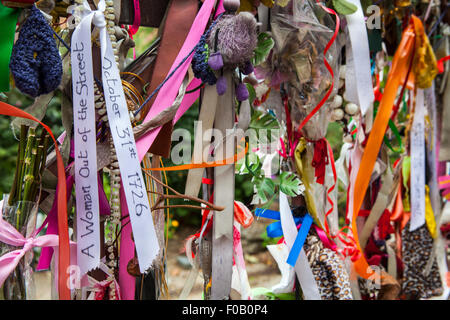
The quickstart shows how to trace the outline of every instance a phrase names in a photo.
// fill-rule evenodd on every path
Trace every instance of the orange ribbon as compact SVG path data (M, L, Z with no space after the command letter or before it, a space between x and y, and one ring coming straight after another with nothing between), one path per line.
M70 290L68 286L68 275L66 271L69 267L70 263L70 254L69 239L67 215L66 190L66 179L63 161L55 138L50 128L46 125L31 115L24 111L8 104L0 101L0 114L15 117L30 119L41 124L50 135L55 145L56 156L57 158L58 182L58 196L57 200L58 210L58 223L59 245L58 287L59 297L60 300L70 300L71 298Z
M248 150L248 143L246 143L245 150L241 151L240 153L236 154L232 157L212 162L193 163L189 164L175 166L160 168L145 168L142 170L159 171L177 171L194 169L201 168L215 167L227 165L235 163L243 158L247 154Z
M354 205L353 209L352 230L358 249L362 252L358 237L356 220L364 199L370 180L377 157L379 152L392 110L399 86L404 82L408 73L408 69L414 54L417 30L423 29L422 21L413 15L408 26L403 33L402 38L393 60L381 102L361 160L360 166L355 183ZM369 266L364 256L362 254L359 259L354 262L355 271L363 278L368 279L374 272Z

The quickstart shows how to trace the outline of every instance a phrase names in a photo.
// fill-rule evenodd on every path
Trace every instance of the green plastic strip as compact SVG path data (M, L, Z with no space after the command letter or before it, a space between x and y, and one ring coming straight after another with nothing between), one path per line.
M17 22L18 15L20 12L20 10L6 7L0 3L0 19L2 26L0 29L0 92L6 92L10 90L10 74L9 65L12 49L14 42L15 31Z

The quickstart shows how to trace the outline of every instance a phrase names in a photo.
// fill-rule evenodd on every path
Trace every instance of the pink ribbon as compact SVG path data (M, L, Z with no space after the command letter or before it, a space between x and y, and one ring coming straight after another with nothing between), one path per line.
M36 237L37 232L34 232L32 237L26 238L7 222L3 219L0 219L0 242L2 242L17 247L23 247L5 254L0 259L0 287L1 287L10 274L17 266L20 261L28 251L35 247L58 247L59 243L59 236L55 235L47 235Z
M37 234L48 224L46 235L54 235L58 234L57 213L57 203L58 193L57 188L55 195L55 200L51 209L41 226L36 233ZM109 203L103 188L103 184L99 174L98 179L99 201L100 216L109 215L110 211ZM54 250L50 246L42 249L41 253L36 270L44 270L49 269ZM67 202L71 194L74 183L74 176L68 175L66 179L67 194Z
M140 5L139 0L133 0L134 8L134 18L133 25L129 28L129 32L131 37L135 34L136 34L140 26L141 22L141 18Z
M58 235L58 226L57 207L58 191L57 187L55 194L55 199L52 207L45 220L37 232L38 233L48 224L46 235ZM36 270L44 270L49 269L54 250L51 246L42 248L42 250ZM70 197L73 186L74 180L74 176L67 176L66 181L66 185L67 191L66 193L67 197L66 201Z
M134 300L135 278L127 273L127 264L134 256L134 244L131 238L131 226L129 222L122 230L121 235L121 240L119 270L120 291L124 300ZM145 123L172 105L191 62L192 57L191 55L167 82L161 88L149 112L144 120ZM168 74L172 72L184 58L197 44L204 31L210 17L215 1L213 0L206 0L203 4L195 19L183 46L173 64ZM161 126L152 130L141 138L136 141L140 162L143 159L148 150L155 140L162 127ZM176 113L173 122L176 123L181 117L193 104L198 99L200 91L196 91L185 95L179 108ZM126 201L121 188L121 200L122 216L128 215ZM201 84L200 80L194 78L188 86L187 91L191 90L197 87ZM216 13L216 17L224 11L222 0L220 0L218 9Z
M168 81L163 85L158 94L144 121L147 122L158 114L172 105L178 93L179 88L189 68L193 55L191 55L180 67ZM171 73L198 43L202 34L203 34L209 19L215 2L214 0L205 0L199 12L196 17L187 37L183 45L168 74ZM136 142L140 162L143 159L148 150L155 140L162 127L161 126L151 131ZM183 100L182 104L179 109L178 116L174 116L177 121L182 114L181 111L186 111L193 103L189 104L193 97L198 97L198 91L194 94L188 94ZM222 0L221 0L217 11L216 16L223 11ZM193 80L188 88L193 87Z
M326 248L330 249L334 251L337 251L337 245L328 238L325 232L316 225L314 225L316 231L320 239Z
M233 256L234 265L238 263L241 268L245 270L245 261L243 255L243 251L241 241L241 234L237 227L233 225L233 250L234 254L237 258L238 261L236 261Z
M439 189L442 190L442 195L446 200L450 200L450 175L445 175L443 176L438 177Z
M135 296L135 278L128 273L127 268L128 262L134 257L135 247L134 243L131 238L132 229L131 228L131 224L129 219L129 214L125 196L123 190L123 186L120 189L120 196L121 210L122 218L128 216L128 217L122 220L122 226L120 238L119 272L119 278L121 295L124 300L134 300Z

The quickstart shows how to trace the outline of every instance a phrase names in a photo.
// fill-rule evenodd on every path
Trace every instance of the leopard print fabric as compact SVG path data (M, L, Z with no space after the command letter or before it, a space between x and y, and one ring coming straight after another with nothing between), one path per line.
M359 277L358 278L358 284L359 290L363 300L377 300L380 292L380 287L378 286L372 281ZM381 269L379 270L384 270L383 265L382 267L381 265L377 267Z
M402 290L406 299L424 299L436 296L440 296L443 292L443 288L436 260L433 262L431 270L426 277L423 272L431 255L433 246L433 240L428 230L426 224L410 233L409 228L409 222L402 231L402 252L404 267L402 282Z
M304 244L304 249L317 284L322 300L352 300L352 296L348 274L344 267L343 262L335 252L329 249L324 247L315 230L311 229Z

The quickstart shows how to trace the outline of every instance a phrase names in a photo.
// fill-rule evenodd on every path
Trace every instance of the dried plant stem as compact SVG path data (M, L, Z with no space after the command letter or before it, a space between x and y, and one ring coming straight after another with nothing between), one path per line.
M35 129L33 128L29 128L27 142L25 150L25 154L23 164L23 169L21 170L21 174L19 178L18 183L24 182L23 192L21 187L19 190L17 201L22 201L17 211L16 229L20 232L22 225L21 221L25 221L24 218L23 209L24 205L23 201L26 201L29 196L30 189L30 185L33 181L32 176L32 170L34 163L36 159L36 155L35 142L36 144Z
M208 209L216 211L222 211L226 208L219 206L217 206L209 202L199 198L182 194L181 194L166 184L165 184L147 172L144 173L159 184L163 186L174 193L176 195L169 195L156 192L155 191L151 192L160 195L154 206L153 210L165 208L179 208L183 207L187 208L204 209ZM206 205L207 208L197 206L187 205L175 205L160 207L156 207L167 198L175 198L186 199L192 201L201 203Z
M22 125L20 129L20 137L18 149L18 159L16 165L16 169L14 178L8 202L9 206L11 206L18 200L19 191L22 187L22 182L21 177L23 166L25 149L26 139L28 130L28 126Z

